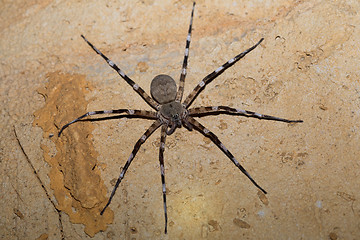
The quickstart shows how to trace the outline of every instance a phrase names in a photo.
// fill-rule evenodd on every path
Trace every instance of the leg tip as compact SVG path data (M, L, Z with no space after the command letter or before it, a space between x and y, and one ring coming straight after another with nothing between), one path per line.
M63 131L63 128L59 131L58 136L59 137L60 137Z

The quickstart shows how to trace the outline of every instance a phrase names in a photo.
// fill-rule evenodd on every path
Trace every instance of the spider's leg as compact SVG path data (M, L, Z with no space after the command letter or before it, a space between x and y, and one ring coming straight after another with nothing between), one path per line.
M162 188L163 196L163 200L165 219L165 234L167 234L167 220L168 222L167 215L166 194L165 177L164 159L163 154L165 150L165 142L167 134L166 131L167 127L166 125L162 125L161 134L160 146L159 151L159 158L161 174Z
M303 122L303 120L291 120L273 116L258 113L246 110L238 109L226 106L210 106L206 107L199 107L193 108L188 110L190 116L204 116L212 114L234 114L243 116L269 120L280 121L290 123Z
M185 78L186 77L188 60L190 43L191 39L191 35L193 19L194 12L195 6L195 2L193 2L193 6L191 14L191 16L188 33L186 41L186 44L182 69L178 91L176 97L176 101L181 102L184 90Z
M263 188L259 186L246 170L240 164L235 158L232 154L223 144L214 133L213 133L192 117L190 115L188 118L188 122L193 125L196 130L197 130L205 136L211 139L214 143L214 144L218 146L233 163L246 175L253 184L265 194L267 193Z
M135 116L148 118L152 119L156 119L157 117L155 112L144 110L123 109L122 109L118 109L114 110L107 110L97 111L87 112L87 113L83 115L64 125L61 129L58 134L58 136L59 138L64 129L68 127L70 125L86 117L91 115L104 114L116 114L125 113L129 115Z
M105 60L108 64L111 67L131 86L151 107L157 110L159 106L159 104L154 101L143 89L126 75L116 64L107 57L91 43L82 35L81 36L91 48Z
M230 67L233 65L247 54L257 47L264 39L265 38L261 38L256 44L228 61L224 64L208 75L201 81L187 97L183 103L187 109L190 105L198 95L206 86L208 84L217 77Z
M114 195L117 189L127 170L134 158L141 146L148 138L161 124L162 123L158 120L156 120L148 129L144 134L136 143L133 149L133 150L124 166L118 179L114 187L107 203L103 209L100 214L102 215L111 202Z

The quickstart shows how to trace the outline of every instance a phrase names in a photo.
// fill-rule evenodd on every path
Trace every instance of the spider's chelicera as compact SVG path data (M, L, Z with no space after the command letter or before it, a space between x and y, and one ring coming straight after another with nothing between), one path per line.
M302 122L302 120L290 120L226 106L213 106L189 108L191 104L202 90L213 80L258 46L263 41L263 37L253 46L228 61L202 79L189 95L182 102L188 60L192 26L195 5L195 1L193 5L186 43L185 51L182 69L180 77L180 82L178 90L173 78L167 75L159 75L154 78L151 83L151 97L137 84L132 80L113 62L109 59L82 35L81 36L92 49L98 54L148 103L157 112L144 110L122 109L95 111L89 112L66 124L62 127L58 134L59 138L65 128L74 123L90 115L109 114L126 114L119 116L138 117L156 120L152 124L139 139L134 146L133 150L124 166L107 202L100 214L102 215L111 202L116 191L127 170L141 146L148 138L151 134L161 126L161 132L159 156L163 197L165 220L165 233L167 233L167 212L164 161L163 155L165 148L165 140L167 135L171 135L176 129L183 126L189 130L195 129L211 140L246 176L256 187L266 194L265 190L259 186L246 170L241 165L219 139L216 135L206 128L193 117L200 117L208 115L221 114L241 115L241 116L286 122L289 123Z

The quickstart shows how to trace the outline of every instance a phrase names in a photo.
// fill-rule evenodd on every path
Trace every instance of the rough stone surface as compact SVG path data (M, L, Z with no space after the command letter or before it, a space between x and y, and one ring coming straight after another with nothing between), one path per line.
M246 1L199 1L196 6L185 95L206 75L237 54L256 43L261 37L266 38L260 46L210 84L198 97L192 106L226 105L281 117L304 120L303 124L290 124L233 116L212 116L198 120L216 134L263 188L269 192L262 195L213 143L198 133L180 129L167 138L165 157L169 223L168 234L164 236L164 222L158 152L160 132L154 133L141 148L118 190L110 207L102 218L96 215L105 203L116 180L135 143L151 123L147 120L122 118L103 121L77 123L65 130L61 138L56 137L59 126L89 111L126 108L151 110L146 104L81 38L82 33L150 94L150 82L157 74L167 74L179 81L192 1L33 1L2 1L0 15L0 87L1 91L0 184L0 239L61 239L62 235L68 239L193 239L360 239L360 152L359 148L360 116L359 48L360 2L356 0L324 1L317 0L299 1L280 0Z

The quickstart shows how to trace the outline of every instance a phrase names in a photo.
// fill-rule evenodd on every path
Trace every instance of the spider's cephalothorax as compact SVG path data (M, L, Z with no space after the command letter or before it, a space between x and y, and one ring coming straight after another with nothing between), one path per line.
M161 122L167 126L166 130L166 134L170 135L174 132L176 128L180 128L183 124L187 129L192 130L192 126L188 122L187 118L188 116L188 112L184 105L177 101L176 100L176 95L177 91L176 84L175 80L171 77L167 75L158 75L152 80L150 88L151 94L154 100L160 104L158 113L157 114Z
M58 136L70 125L90 115L107 114L124 114L122 116L140 117L155 120L152 124L137 141L128 159L124 165L107 203L104 207L100 214L104 212L111 202L116 191L127 170L141 146L148 138L151 134L161 126L161 133L159 155L165 219L165 234L167 231L167 210L166 197L165 176L164 159L163 154L165 150L165 144L166 136L171 135L176 129L183 126L189 130L195 129L213 142L250 181L260 190L266 194L265 190L259 186L256 182L219 139L218 137L194 118L208 115L221 114L227 114L271 120L280 121L289 123L302 122L302 120L291 120L226 106L212 106L189 108L191 104L195 99L208 84L225 71L258 46L263 41L263 37L253 46L242 52L231 59L203 78L188 96L182 102L188 60L192 26L195 5L194 1L186 43L184 58L181 72L178 91L174 79L167 75L159 75L155 77L151 83L151 97L137 84L131 79L113 62L109 59L82 35L81 36L92 49L98 54L144 99L149 106L157 112L144 110L124 109L93 111L89 112L66 124L60 130Z

